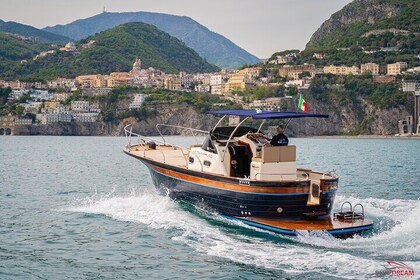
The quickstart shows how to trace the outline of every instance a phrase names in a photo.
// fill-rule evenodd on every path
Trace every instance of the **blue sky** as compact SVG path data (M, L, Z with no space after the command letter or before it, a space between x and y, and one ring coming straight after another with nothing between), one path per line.
M224 36L251 53L261 58L266 58L275 52L287 49L303 49L313 33L325 20L352 0L213 0L209 1L197 0L65 0L0 0L0 19L7 21L15 21L41 28L58 24L66 24L78 19L89 17L101 13L104 7L109 12L122 12L145 11L166 13L191 17L211 30Z

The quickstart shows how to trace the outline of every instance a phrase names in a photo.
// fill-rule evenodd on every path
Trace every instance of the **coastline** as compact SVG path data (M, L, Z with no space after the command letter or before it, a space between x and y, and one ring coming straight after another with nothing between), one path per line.
M303 138L326 139L404 139L408 140L411 139L415 139L420 140L420 135L397 136L393 135L354 135L356 136L348 135L308 135L304 136L292 136L288 138ZM72 136L93 137L125 137L124 134L56 134L52 133L42 134L38 133L34 134L28 133L17 133L19 134L7 135L0 135L5 137L10 136L33 136L58 136L56 137L65 136ZM190 136L192 135L174 134L169 134L163 136L180 137ZM160 134L152 134L148 137L160 137Z
M419 139L420 141L420 135L397 136L395 135L358 135L354 136L348 135L332 135L326 136L319 135L315 136L306 136L301 138L313 138L334 139Z

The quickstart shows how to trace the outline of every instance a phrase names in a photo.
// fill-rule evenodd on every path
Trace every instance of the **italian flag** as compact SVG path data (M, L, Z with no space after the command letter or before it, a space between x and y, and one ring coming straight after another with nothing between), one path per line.
M298 107L300 107L298 108L305 112L309 112L309 108L308 105L304 99L302 95L300 95Z

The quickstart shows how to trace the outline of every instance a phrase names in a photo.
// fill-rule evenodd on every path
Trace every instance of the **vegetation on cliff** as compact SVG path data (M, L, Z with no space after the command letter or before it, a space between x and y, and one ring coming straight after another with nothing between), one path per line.
M6 88L4 88L0 87L0 116L1 114L3 109L8 99L9 95L11 92L12 91L10 87Z
M284 56L292 54L296 54L300 52L301 51L297 49L293 49L291 50L287 50L276 52L267 60L269 61L277 59L277 56Z
M297 58L296 63L313 63L317 65L359 65L363 63L371 62L381 64L387 64L399 61L405 61L412 67L420 65L420 60L416 57L420 52L420 15L420 2L416 0L355 0L331 16L312 36L305 49ZM323 53L324 59L317 59L313 57L313 53Z
M415 34L420 28L420 2L416 0L355 0L346 6L341 10L333 14L330 19L323 23L319 29L313 34L306 48L325 48L348 47L360 46L371 47L379 47L402 46L404 43L408 47L420 39ZM395 33L387 32L388 29ZM369 31L373 31L369 36Z
M346 106L351 103L358 103L359 101L358 97L367 98L373 106L384 109L394 108L401 105L406 106L407 104L407 95L399 89L399 85L395 83L383 84L374 84L370 75L352 76L354 75L340 76L329 74L324 74L322 75L317 75L313 80L309 89L310 94L317 100L321 102L332 102L340 105L341 106Z
M277 97L293 96L297 96L299 90L295 87L286 87L283 85L278 86L261 86L249 87L245 89L241 90L234 90L233 93L243 97L243 101L249 102L253 100L260 100L268 98Z
M42 51L47 49L48 45L31 41L24 40L17 38L13 35L2 33L0 31L0 76L5 76L5 72L9 71L14 68L21 64L21 60L32 60L33 57Z
M323 59L318 59L313 57L314 53L320 51L310 50L304 50L299 54L294 62L296 64L311 63L317 66L338 65L356 66L360 67L361 64L366 63L376 63L380 65L384 65L402 61L407 62L410 67L415 67L420 65L420 59L416 58L417 51L403 49L403 50L393 52L379 51L372 53L366 53L360 48L352 48L348 50L326 49L322 51L325 56Z
M11 102L7 99L12 91L13 90L9 87L6 88L0 87L0 116L4 115L13 114L11 115L23 116L24 114L24 108L22 105L17 102ZM19 101L20 102L25 102L25 101L28 96L29 95L23 95ZM32 118L35 117L31 114L26 114L27 117L30 117Z

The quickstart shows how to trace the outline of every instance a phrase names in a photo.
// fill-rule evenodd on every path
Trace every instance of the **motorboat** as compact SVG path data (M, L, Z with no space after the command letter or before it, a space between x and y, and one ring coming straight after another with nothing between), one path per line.
M365 219L363 206L359 204L354 206L347 202L341 208L341 212L332 213L333 206L339 179L335 172L323 172L297 166L295 145L273 146L269 144L269 137L261 131L266 120L283 122L287 126L291 120L298 118L328 118L328 115L298 112L284 112L241 110L220 110L207 113L221 117L215 126L209 131L163 124L157 125L157 130L162 140L141 135L132 131L132 125L127 125L124 130L129 143L123 149L125 153L139 160L149 169L153 183L160 192L176 200L199 206L229 219L241 222L251 226L281 234L296 235L303 231L312 232L324 232L337 237L346 237L372 229L373 221ZM162 132L162 128L182 129L194 136L204 135L204 142L184 147L168 143ZM232 127L222 125L232 116L240 120ZM247 126L246 121L253 124ZM255 123L260 123L257 129Z

